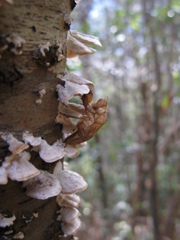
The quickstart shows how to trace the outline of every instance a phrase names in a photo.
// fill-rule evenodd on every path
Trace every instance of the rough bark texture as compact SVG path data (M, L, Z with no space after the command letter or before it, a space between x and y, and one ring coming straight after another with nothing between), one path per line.
M2 47L5 37L9 34L15 33L26 41L23 45L22 51L22 55L16 55L11 52L11 46L1 54L0 65L0 131L11 132L16 137L20 139L23 131L27 130L37 136L41 136L51 144L60 138L61 132L60 125L55 124L55 118L57 114L58 106L58 102L56 94L56 86L59 81L57 74L64 74L66 62L65 58L60 61L56 61L53 57L53 53L48 56L50 62L50 66L46 66L42 63L41 59L37 59L38 45L50 42L51 45L58 43L62 43L62 53L66 58L66 45L67 32L69 25L64 21L64 17L70 14L75 5L73 0L52 1L48 0L44 1L40 0L33 1L27 0L15 0L13 5L3 5L0 9L0 34L1 40L0 44ZM9 180L8 185L0 185L0 212L5 211L9 214L15 214L16 218L14 225L4 228L0 228L0 239L12 239L14 234L20 231L24 233L26 240L39 239L37 240L52 239L73 239L73 237L57 237L62 234L60 225L60 221L56 220L57 216L56 211L59 209L55 201L55 197L45 200L38 200L27 197L21 183ZM53 164L46 164L40 159L39 155L34 152L31 157L31 162L40 169L47 170L52 172ZM8 153L8 147L6 143L0 140L0 158L2 162L4 158ZM38 105L34 102L39 98L38 91L43 89L47 90L42 99L42 104ZM9 230L14 230L10 234L4 233ZM33 213L38 213L38 217L33 215Z

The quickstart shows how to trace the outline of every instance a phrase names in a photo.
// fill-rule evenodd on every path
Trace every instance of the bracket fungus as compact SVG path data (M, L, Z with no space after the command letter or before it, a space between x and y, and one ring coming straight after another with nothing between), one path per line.
M74 96L81 96L85 94L89 93L90 90L88 86L84 84L84 85L77 84L69 81L65 81L64 87L60 84L57 85L58 99L63 103L66 105L67 105L69 100Z
M79 218L77 218L73 219L71 222L65 223L67 222L62 222L62 231L63 229L64 234L69 235L71 235L75 233L80 228L81 224L81 222Z
M59 206L62 207L78 208L80 206L81 200L79 196L75 194L65 194L61 193L57 196L56 200Z
M73 158L77 157L79 153L78 148L84 146L86 141L93 137L95 133L107 120L107 101L103 99L99 99L96 103L92 103L93 96L92 89L95 85L90 81L73 73L69 73L65 72L64 76L54 70L57 63L64 59L65 46L58 42L52 43L48 42L38 45L33 53L33 57L38 61L37 62L56 74L57 82L59 78L56 88L59 103L58 110L58 114L55 121L62 125L62 139L58 139L51 145L44 139L35 136L27 131L23 132L21 142L10 133L0 133L0 137L9 144L9 150L12 154L4 159L0 168L0 184L6 184L8 181L8 176L11 180L22 181L24 186L27 196L37 199L42 200L57 196L56 200L58 205L61 207L59 220L61 220L63 233L67 235L72 235L80 228L81 222L78 218L80 214L77 209L80 205L81 199L76 193L84 190L88 187L86 181L77 173L72 171L66 170L64 157ZM89 46L101 46L99 38L72 30L68 32L67 41L67 57L70 58L80 55L91 54L97 51ZM11 35L3 36L2 46L0 48L0 54L7 50L11 51L16 55L22 54L22 48L25 40L13 32ZM43 170L38 169L29 161L31 157L30 152L32 150L37 151L41 159L47 163L52 163L57 161L53 174ZM8 218L4 216L0 212L0 227L10 226L16 218L14 215ZM41 104L43 98L47 91L44 89L38 90L38 98L34 103ZM15 239L24 239L24 233L18 232L12 237ZM70 25L71 21L69 14L64 16L64 21ZM0 0L0 6L6 2L12 4L12 0ZM73 103L73 97L78 97L78 103ZM26 219L26 223L33 219ZM29 152L25 151L29 147Z
M24 151L19 154L8 156L10 157L6 157L4 162L3 163L3 167L6 169L8 177L12 180L20 181L24 181L29 179L39 174L40 172L34 165L29 162L30 156L30 154L29 153Z
M65 153L64 148L63 148L57 144L56 143L52 145L52 146L48 144L45 140L41 140L40 149L39 153L40 157L46 162L50 162L48 163L54 162L64 157Z
M98 38L90 35L85 34L72 30L71 29L68 33L67 44L67 57L70 58L77 57L75 56L81 55L92 54L96 52L96 50L86 45L101 46L101 44Z
M9 144L9 151L10 151L14 154L18 154L24 150L30 147L29 146L29 145L17 140L13 135L9 133L5 134L6 133L0 133L1 138Z
M0 227L5 228L5 227L13 225L15 223L13 223L16 219L15 214L14 216L14 213L12 217L8 217L1 213L0 214Z
M26 194L30 197L43 200L43 199L47 199L51 197L56 196L61 192L61 185L59 181L54 175L49 173L49 172L41 170L39 175L36 176L26 181L24 181L23 186L24 187L26 188Z
M75 208L64 207L62 208L61 208L60 212L62 221L67 223L70 222L79 216L80 216L80 215L79 211Z
M87 184L83 178L82 176L81 176L77 173L72 171L66 170L60 170L56 175L60 182L62 187L62 191L61 192L65 194L70 194L82 191L86 189L87 188Z
M35 137L30 133L27 131L26 130L23 134L23 139L26 144L28 143L29 144L34 147L37 146L39 146L41 143L41 139L42 141L41 137Z

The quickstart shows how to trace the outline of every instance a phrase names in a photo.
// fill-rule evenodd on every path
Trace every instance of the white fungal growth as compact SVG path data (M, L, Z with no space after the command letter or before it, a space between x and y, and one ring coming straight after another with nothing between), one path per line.
M43 89L39 91L40 97L42 97L46 94L46 90L44 89Z
M41 171L40 174L24 182L23 185L26 189L26 194L31 197L34 198L44 200L42 199L47 199L51 197L56 196L60 193L61 189L61 185L59 181L54 175L49 173L45 171Z
M30 133L27 131L23 133L23 138L24 142L29 144L34 147L37 146L39 146L41 143L41 139L42 141L41 137L35 137Z
M63 47L61 43L57 43L56 45L58 46L56 53L56 54L58 61L60 61L65 58L62 53L62 47Z
M36 104L38 105L42 104L42 99L45 94L46 94L46 90L45 89L41 89L39 92L40 98L35 101Z
M29 153L24 151L24 152L21 153L17 155L12 155L8 157L6 157L4 162L3 163L3 167L6 168L7 173L8 177L12 180L20 181L24 181L29 179L39 174L40 172L34 165L29 162L30 158L30 154Z
M23 45L26 41L21 37L16 34L17 33L14 33L10 34L10 35L6 37L6 40L8 44L10 47L10 51L14 53L16 55L21 55L22 53L22 49ZM13 44L13 47L10 46Z
M76 218L80 215L79 211L75 208L63 207L63 209L62 207L60 211L61 215L62 221L67 223L70 222Z
M42 99L40 98L41 99L38 99L34 102L38 105L42 104Z
M48 144L45 140L41 140L40 149L39 154L42 159L46 162L54 162L64 157L65 155L65 153L64 148L59 145L58 146L58 141L52 145L52 146Z
M63 104L67 105L69 100L74 96L77 95L81 96L85 94L88 94L90 90L88 86L84 85L80 85L69 81L67 81L66 80L64 88L62 85L58 84L56 87L56 89L58 93L58 99L62 102L60 103L65 103Z
M73 234L80 228L81 224L81 222L79 218L76 218L74 219L70 222L67 223L63 222L62 225L62 229L64 233L64 234L68 235L72 235Z
M67 194L71 194L85 190L87 188L87 184L83 178L82 176L81 176L77 173L72 171L66 170L62 170L58 172L56 176L59 180L61 184L62 188L62 193Z
M93 36L81 33L76 31L71 30L68 32L67 47L67 56L68 58L72 58L77 56L79 55L92 54L96 52L96 50L86 45L102 46L98 38Z
M76 208L80 206L81 200L79 196L75 194L65 194L61 193L57 196L56 200L59 206L61 207L65 207Z
M71 24L72 20L69 14L65 14L64 16L64 20L69 26Z
M46 55L45 50L48 51L49 51L50 45L51 45L50 42L46 42L48 43L42 44L39 45L39 49L43 57L47 56Z
M1 138L9 144L9 150L14 154L18 154L24 150L30 147L28 146L30 145L25 144L22 142L18 140L10 133L0 133Z
M6 228L5 227L15 224L12 222L14 222L16 218L14 214L12 217L5 217L1 212L0 214L0 227Z
M0 167L0 185L4 185L7 184L8 180L7 172L5 168L4 167Z
M14 236L13 234L13 239L24 239L24 233L20 232L16 233Z

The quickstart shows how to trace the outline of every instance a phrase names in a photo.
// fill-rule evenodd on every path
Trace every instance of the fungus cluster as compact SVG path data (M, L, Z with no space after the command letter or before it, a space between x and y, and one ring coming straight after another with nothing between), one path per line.
M38 92L39 98L34 102L39 105L40 104L42 103L42 99L45 94L46 94L46 90L44 89L42 89Z
M34 57L37 61L40 64L47 68L52 66L58 62L65 58L63 54L63 47L61 43L57 42L54 44L49 43L51 42L47 42L44 44L40 44L37 49L35 49L34 53Z
M102 46L98 38L93 36L81 33L74 30L70 30L68 33L67 44L67 56L68 58L72 58L80 55L80 56L88 54L92 54L96 52L96 50L90 47L89 46L89 45L98 46Z
M59 82L56 87L59 102L58 113L55 120L57 124L61 124L63 136L51 145L44 139L35 136L27 131L23 133L19 140L14 137L12 133L5 132L1 132L0 136L9 146L10 155L5 158L0 168L0 184L7 184L9 178L14 181L22 182L22 185L26 192L27 196L42 200L57 196L56 201L60 208L60 214L57 220L61 220L61 226L65 235L72 235L80 228L81 222L79 218L80 214L78 210L81 201L77 193L87 189L87 182L77 173L66 169L64 159L64 157L73 158L77 157L79 153L78 149L86 144L86 141L90 139L107 120L107 101L104 99L99 99L96 103L92 103L93 95L92 90L95 86L92 82L73 73L67 73L63 76L57 74L57 78ZM88 45L101 46L98 38L74 31L69 31L67 41L67 57L70 58L80 55L95 53L97 51ZM48 43L39 45L35 58L42 64L47 67L51 66L60 61L64 58L61 43L52 44ZM57 163L52 174L42 169L38 169L30 162L32 150L38 152L41 159L47 163ZM8 43L13 43L12 52L18 55L22 53L21 48L24 40L14 34L6 38L7 48L9 48ZM7 219L0 213L0 227L10 226L16 218L14 215ZM47 90L43 89L38 92L40 98L36 100L36 104L41 104L42 99ZM15 238L24 238L23 233L19 232ZM78 104L72 101L74 97L78 97Z
M21 37L15 33L10 33L12 34L9 34L5 36L1 36L0 39L1 44L0 49L0 59L2 54L5 51L9 51L13 53L15 55L21 55L23 51L22 52L23 45L25 42L25 40Z

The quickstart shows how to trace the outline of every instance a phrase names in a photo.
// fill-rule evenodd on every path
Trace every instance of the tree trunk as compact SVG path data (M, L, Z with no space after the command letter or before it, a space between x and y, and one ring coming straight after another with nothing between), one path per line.
M56 86L59 82L57 74L63 75L65 71L66 61L66 56L67 32L69 28L69 16L76 3L72 0L51 1L49 0L44 1L40 0L33 1L27 0L15 0L13 5L3 4L0 8L0 52L1 56L0 63L0 131L12 133L17 139L21 140L23 131L29 131L35 136L40 136L51 144L61 137L61 133L60 124L55 124L55 120L58 110L58 102L56 94ZM37 240L52 239L73 239L73 237L59 237L62 233L59 220L57 222L57 214L58 206L54 197L44 200L39 200L28 197L24 192L21 182L8 180L8 184L0 186L0 212L9 216L13 214L17 217L13 225L5 228L0 228L0 239L12 239L15 234L19 232L23 232L25 240L39 239ZM48 164L42 161L37 153L32 152L30 162L40 169L52 172L54 164ZM0 158L2 163L4 158L9 154L8 146L2 139L0 142ZM41 94L41 90L45 91L45 95Z

